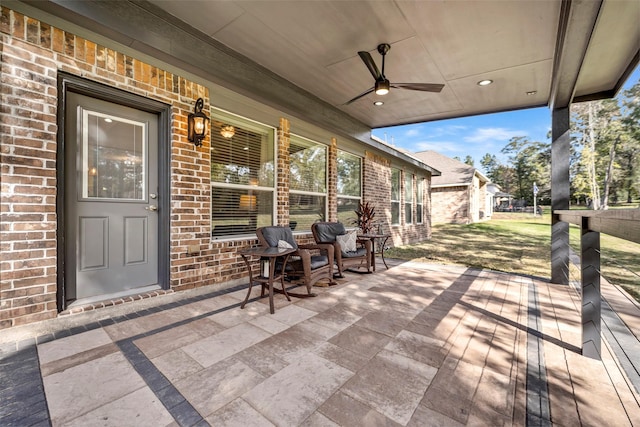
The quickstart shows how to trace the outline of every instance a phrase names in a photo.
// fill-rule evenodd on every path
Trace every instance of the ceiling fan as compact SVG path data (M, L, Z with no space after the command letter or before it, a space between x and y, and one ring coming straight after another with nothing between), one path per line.
M385 95L389 92L390 88L393 88L440 93L445 84L425 83L391 83L386 77L384 73L385 67L385 57L391 47L388 43L378 44L377 49L382 57L382 71L381 73L369 52L365 51L359 51L358 54L371 73L375 80L375 85L371 88L345 103L346 106L374 91L379 95Z

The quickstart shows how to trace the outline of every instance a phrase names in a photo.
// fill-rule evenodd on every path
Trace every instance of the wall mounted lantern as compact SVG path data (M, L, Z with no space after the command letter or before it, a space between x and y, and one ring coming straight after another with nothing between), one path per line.
M188 114L188 140L198 147L202 145L202 141L205 137L207 132L207 123L209 119L202 111L204 103L202 98L198 98L194 107L194 113Z

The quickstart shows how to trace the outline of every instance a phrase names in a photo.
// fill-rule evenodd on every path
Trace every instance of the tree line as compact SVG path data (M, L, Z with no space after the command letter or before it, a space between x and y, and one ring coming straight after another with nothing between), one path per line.
M606 209L609 205L623 202L631 203L640 198L640 81L633 86L621 92L616 98L573 104L571 108L570 195L572 204L586 205L594 209ZM512 137L500 153L507 155L504 163L492 154L486 153L480 162L490 180L500 186L503 192L511 194L515 199L522 199L529 204L533 204L533 187L535 182L539 190L537 198L542 203L550 203L551 142L533 141L524 136ZM467 156L465 163L473 165L473 160Z

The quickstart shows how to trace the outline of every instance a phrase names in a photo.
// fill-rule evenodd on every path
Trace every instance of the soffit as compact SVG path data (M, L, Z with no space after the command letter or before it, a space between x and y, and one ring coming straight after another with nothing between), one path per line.
M561 1L355 1L235 1L215 2L150 0L154 4L193 27L371 127L377 127L450 118L548 105L550 98L561 18ZM588 50L578 55L585 58L574 93L580 96L614 90L638 48L638 23L640 1L604 1ZM374 80L356 53L361 50L368 50L380 68L380 57L375 48L380 43L390 43L391 49L387 56L385 74L393 82L432 82L446 85L441 94L394 89L384 98L371 94L349 105L344 103L371 87ZM475 83L486 78L494 80L494 84L482 88ZM373 101L379 98L386 103L381 107L374 106ZM573 8L581 8L580 2L573 2Z
M116 41L156 57L258 101L319 126L368 142L370 128L444 119L549 105L555 108L565 107L573 100L612 96L637 64L640 50L640 4L637 0L405 1L360 0L270 1L131 0L116 1L23 0L29 4L112 38ZM390 43L385 73L392 82L444 83L442 93L432 93L394 89L384 98L371 94L347 106L345 102L373 86L373 78L356 53L366 49L380 67L377 44ZM479 87L476 83L485 78L495 80L491 86ZM376 97L385 100L382 108L372 105Z

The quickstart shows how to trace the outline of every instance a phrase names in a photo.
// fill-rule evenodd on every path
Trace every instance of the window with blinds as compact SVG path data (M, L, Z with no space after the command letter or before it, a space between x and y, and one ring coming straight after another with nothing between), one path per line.
M298 136L291 135L289 154L290 158L290 183L289 208L290 222L292 229L306 231L310 230L313 223L319 221L324 221L326 217L327 183L327 146Z
M393 168L391 170L391 224L396 225L400 223L400 170Z
M408 173L404 171L404 180L405 184L404 188L405 202L404 200L405 210L405 223L409 224L413 223L412 213L413 199L414 190L413 189L413 174Z
M424 177L418 177L416 181L416 223L422 224L424 220L423 208L424 186Z
M361 184L362 179L361 170L361 158L355 155L339 150L337 156L337 199L338 221L344 224L348 227L356 225L357 216L354 212L358 209L361 198L362 185Z
M273 225L274 209L274 129L270 127L219 112L213 111L211 121L211 147L212 237L217 238L250 234L254 234L257 227Z

